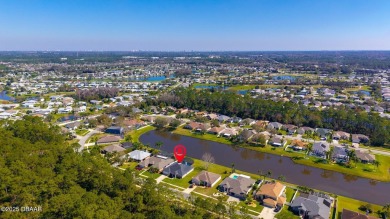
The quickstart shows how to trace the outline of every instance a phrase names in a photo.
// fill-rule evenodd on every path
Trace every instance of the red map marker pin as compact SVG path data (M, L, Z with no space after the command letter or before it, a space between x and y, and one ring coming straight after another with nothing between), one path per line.
M183 160L186 154L186 148L182 145L177 145L176 147L175 145L174 151L174 155L178 162L179 163L181 163Z

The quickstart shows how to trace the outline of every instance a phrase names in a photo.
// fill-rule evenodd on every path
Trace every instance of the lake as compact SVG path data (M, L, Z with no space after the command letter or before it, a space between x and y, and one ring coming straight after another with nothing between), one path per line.
M138 81L155 82L162 81L166 79L167 79L167 77L164 75L158 75L156 76L144 77L132 78L129 80ZM168 78L176 78L175 77L174 75L170 75Z
M233 162L236 169L256 174L260 170L264 172L271 170L273 179L281 175L285 176L287 182L312 188L372 203L383 205L390 202L390 183L379 182L368 179L307 166L294 163L290 158L281 156L263 153L245 148L237 147L215 142L159 131L153 130L141 136L140 140L143 144L147 144L154 147L155 143L160 141L164 143L161 150L169 152L173 152L173 148L178 144L183 144L187 149L187 155L200 160L204 153L209 152L215 159L215 163L221 165L230 167Z
M14 98L7 95L6 91L2 91L0 94L0 100L2 100L13 101L14 99Z

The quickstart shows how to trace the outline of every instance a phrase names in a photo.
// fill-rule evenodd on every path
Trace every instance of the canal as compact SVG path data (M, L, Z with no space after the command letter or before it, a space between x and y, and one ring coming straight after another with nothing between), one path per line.
M281 175L285 176L287 182L312 188L376 204L383 205L390 202L390 183L379 182L368 179L307 166L294 163L290 158L276 155L268 154L252 150L219 143L166 132L157 131L153 130L141 136L140 140L143 144L147 144L154 147L155 143L161 141L163 144L161 150L169 152L173 152L174 145L183 144L187 149L187 155L200 160L204 153L209 152L215 159L215 163L221 165L230 167L233 162L236 169L252 173L257 174L259 170L265 172L269 170L272 172L272 178L276 178Z

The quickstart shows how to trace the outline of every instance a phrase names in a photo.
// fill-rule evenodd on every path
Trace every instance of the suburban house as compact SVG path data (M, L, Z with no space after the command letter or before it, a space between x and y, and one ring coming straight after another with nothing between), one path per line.
M256 131L254 130L245 129L240 133L239 138L243 141L247 141L253 136L256 134Z
M329 219L332 203L333 202L328 196L324 195L314 195L305 193L301 193L300 196L295 198L292 202L290 206L293 212L294 212L302 217L302 218L307 219Z
M268 122L267 129L272 130L272 129L279 130L283 127L283 124L282 124L278 122L270 122L269 124Z
M272 146L280 147L284 147L286 145L287 141L285 141L282 137L278 136L273 136L275 137L272 137L269 141Z
M206 117L211 120L217 119L218 117L218 115L213 113L211 113L206 116Z
M221 178L222 177L218 174L210 172L204 170L199 173L199 174L192 178L192 183L193 183L199 186L213 187Z
M360 161L360 162L365 163L371 163L375 161L376 159L375 160L375 155L371 154L368 153L368 152L360 150L356 150L355 152L356 156Z
M231 117L224 115L219 115L217 119L219 122L226 122L231 119L229 118Z
M317 157L326 158L326 151L327 153L330 149L330 144L326 142L315 142L313 145L312 151L311 154L317 156Z
M335 146L333 152L331 156L332 156L332 159L338 162L347 162L349 158L348 155L346 148L337 146Z
M234 175L232 176L226 177L221 183L218 187L221 192L225 192L229 195L234 196L241 199L245 199L252 187L255 182L255 180L245 176L232 174Z
M188 174L194 170L194 167L181 163L179 163L175 162L167 166L163 169L162 174L172 178L183 178Z
M241 120L239 123L239 125L243 126L247 125L251 125L255 124L256 120L249 118L248 118Z
M255 196L257 200L258 200L265 206L273 208L280 207L278 208L282 208L286 201L286 198L284 192L286 188L287 187L278 182L270 182L263 184L258 191L257 191Z
M65 125L66 128L70 130L74 130L78 128L79 127L81 123L77 121L70 123Z
M352 143L368 143L369 141L369 137L361 134L352 134Z
M108 135L109 136L105 136L101 138L97 141L97 144L104 144L118 142L121 140L120 137L116 136Z
M196 130L200 125L200 123L191 121L192 122L190 122L183 127L183 128L191 130Z
M297 126L289 124L285 124L287 125L283 125L282 129L286 131L287 131L288 134L291 135L295 133L298 128Z
M126 149L130 149L129 148L133 147L132 142L122 142L121 144L121 148L122 147Z
M337 131L333 133L332 138L335 140L349 140L350 138L350 134L346 132L341 131Z
M112 126L108 128L105 131L105 133L117 135L122 135L124 131L125 130L121 127L117 126Z
M290 145L290 146L292 149L297 151L306 150L307 148L308 143L306 142L304 142L300 140L295 139L295 140L292 141Z
M220 132L221 137L222 136L225 137L229 137L234 136L238 134L238 131L236 129L232 128L226 128L224 129Z
M134 150L127 154L128 158L132 160L141 161L151 156L151 153L144 151L138 150Z
M141 161L138 165L139 167L143 168L147 167L151 167L157 169L159 173L160 172L163 171L164 168L170 164L174 162L174 160L170 158L158 155L157 156L153 156L145 159Z
M207 132L211 134L220 135L218 134L222 133L220 132L226 128L222 126L218 127L216 126L211 128L207 131Z
M326 139L328 135L332 133L332 130L330 129L320 128L316 128L316 130L315 130L317 134L322 138L320 139Z
M132 119L130 120L127 119L123 121L123 125L129 128L138 129L141 127L145 126L145 122L140 120L134 119Z
M345 209L344 208L341 215L341 219L379 219L379 218L372 216L364 214L363 214L349 210Z
M312 133L316 130L310 127L301 127L297 129L297 133L302 135L308 133Z
M118 153L126 150L124 148L119 146L120 145L110 145L105 147L104 147L102 151L103 154L110 153L118 152Z

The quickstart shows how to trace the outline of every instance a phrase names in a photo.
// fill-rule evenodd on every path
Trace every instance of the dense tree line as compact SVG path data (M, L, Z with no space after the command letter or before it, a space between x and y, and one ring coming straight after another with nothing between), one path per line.
M243 97L233 92L211 92L208 90L201 90L178 88L169 93L162 94L157 100L149 100L149 104L166 105L171 105L177 107L187 107L191 109L220 113L230 116L234 116L279 122L286 124L293 124L299 126L309 126L315 128L327 128L335 130L340 130L352 133L358 133L367 135L371 137L371 144L379 146L390 143L390 121L380 117L376 114L370 114L360 109L353 110L343 107L335 109L331 108L323 110L311 109L303 105L299 105L291 102L276 102L271 100L255 99L247 95Z
M76 145L70 145L64 141L64 137L60 133L58 128L46 125L39 117L25 117L24 120L2 123L0 127L0 206L13 208L13 211L0 210L0 218L140 218L215 218L216 214L210 211L215 211L223 214L228 213L227 208L211 203L205 200L194 199L192 203L181 200L172 195L172 191L155 184L154 180L141 181L136 177L137 173L130 170L125 171L112 167L100 154L100 150L97 146L88 152L80 153L75 152ZM35 207L41 206L42 211L34 212L21 212L21 208L26 206ZM203 204L208 208L202 208Z
M103 87L98 87L100 88L82 89L77 89L75 95L76 99L87 101L92 100L100 100L106 98L111 98L117 96L119 92L119 89L117 88Z

